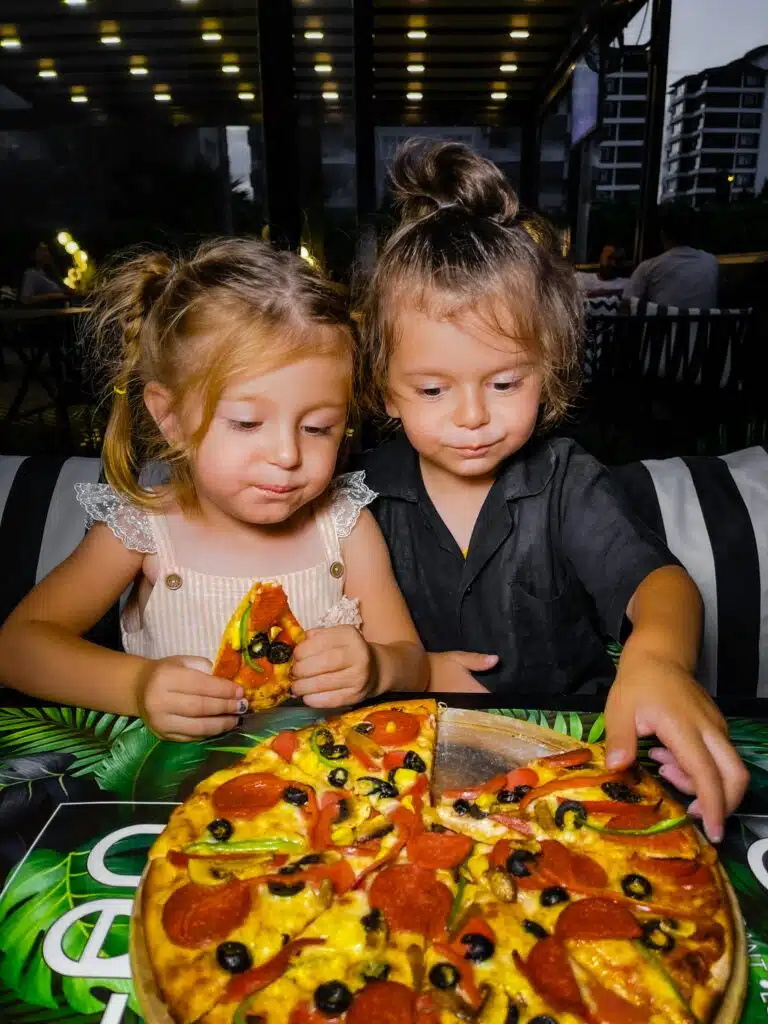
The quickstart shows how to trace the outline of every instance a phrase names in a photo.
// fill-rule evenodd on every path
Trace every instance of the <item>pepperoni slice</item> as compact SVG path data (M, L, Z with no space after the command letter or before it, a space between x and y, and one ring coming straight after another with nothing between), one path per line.
M645 829L663 820L664 816L656 806L639 804L637 805L625 805L620 812L611 817L608 821L606 827L613 829Z
M585 899L567 905L556 921L555 934L560 939L576 939L597 940L619 938L624 939L639 938L642 934L642 928L624 905L609 898L598 897Z
M190 859L189 855L177 850L170 850L166 855L167 859L174 867L185 868L188 866Z
M407 752L403 750L393 750L387 752L384 756L382 763L382 767L387 771L394 769L403 767L405 757Z
M334 1017L330 1018L318 1010L314 1009L307 1003L302 1003L295 1006L291 1013L288 1024L341 1024L343 1018L339 1017ZM252 1017L251 1019L260 1019Z
M424 832L410 839L407 844L407 852L411 863L421 868L434 869L448 869L456 867L464 861L473 848L473 840L466 836L447 833L434 833Z
M594 1004L600 1024L646 1024L650 1017L649 1007L647 1003L642 1006L638 1006L625 999L620 995L606 988L595 979L590 978L586 985L590 997Z
M530 822L525 819L512 815L500 813L491 815L493 820L523 835L533 835L533 828Z
M396 808L388 817L398 828L400 835L404 838L409 839L414 836L423 831L423 822L420 817L408 808L401 805Z
M503 868L512 852L513 848L511 841L507 839L501 839L496 842L489 856L489 864L491 868Z
M710 885L712 881L712 876L709 868L695 860L690 860L679 858L648 858L637 855L633 855L631 859L633 864L640 872L656 877L672 880L678 885L684 888L696 888Z
M287 599L282 587L275 587L263 588L251 608L249 620L250 630L257 633L265 632L276 623L277 619L284 613L287 607Z
M432 871L414 866L401 864L388 866L374 880L368 893L371 906L382 911L392 931L415 931L427 937L436 937L443 932L454 900L448 887L436 879Z
M355 997L351 1007L347 1012L346 1019L347 1024L411 1024L415 1012L416 994L404 985L396 982L386 981L374 981L361 990Z
M517 879L519 883L525 883L522 888L540 888L544 885L555 884L603 889L608 883L607 874L600 864L587 855L574 851L555 840L543 840L540 844L541 852L540 857L532 866L532 878ZM541 880L535 882L537 871Z
M224 939L244 922L252 906L248 888L238 880L218 886L205 886L189 883L174 891L163 908L162 921L165 932L174 945L192 949L199 948Z
M580 1014L583 1008L581 993L571 967L565 946L556 938L550 936L536 943L523 967L536 991L557 1011ZM515 958L519 963L519 954Z
M364 720L373 726L373 730L370 735L370 739L381 746L396 747L412 742L419 734L421 726L420 718L398 709L385 710L372 711Z
M286 730L277 734L271 742L272 749L286 762L291 763L293 757L298 747L298 738L295 730Z
M552 755L539 759L538 763L547 767L558 768L571 768L583 765L592 760L592 753L590 749L586 748L576 748L576 749Z
M571 872L570 876L574 883L579 883L586 886L599 889L608 885L608 877L603 867L589 856L570 850Z
M213 805L217 814L222 817L247 819L275 806L282 798L287 783L271 773L246 773L231 779L215 790L212 796Z
M524 786L537 787L539 780L537 773L531 768L523 767L512 770L506 774L506 788L513 790L519 786Z
M215 675L222 678L233 679L240 668L241 664L241 656L239 652L234 650L229 644L221 653L216 668Z

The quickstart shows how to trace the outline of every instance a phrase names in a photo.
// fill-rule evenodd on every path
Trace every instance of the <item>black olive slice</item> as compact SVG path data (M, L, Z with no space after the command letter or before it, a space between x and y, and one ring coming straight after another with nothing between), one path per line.
M333 735L330 730L324 727L319 727L314 733L314 739L319 748L333 745L335 741Z
M499 803L513 804L518 803L522 800L526 793L530 791L532 787L525 785L520 785L511 790L504 788L498 791L496 798Z
M427 769L426 764L422 758L415 751L409 750L406 754L402 766L409 770L419 773L424 773Z
M323 757L330 761L347 759L349 756L349 751L347 746L343 744L328 743L318 747Z
M300 867L305 867L311 865L315 865L323 862L323 855L314 853L316 854L308 854L304 856L297 862Z
M538 939L543 939L549 936L545 928L535 921L526 918L523 922L523 926L526 931Z
M278 874L282 876L290 876L298 873L301 869L301 865L297 862L295 863L286 865L278 869Z
M352 993L344 983L339 981L331 981L322 984L315 989L314 996L314 1001L317 1008L321 1013L331 1016L336 1016L345 1013L352 1003Z
M385 962L375 961L364 964L362 971L362 977L367 981L387 981L391 970L391 965Z
M340 799L336 805L336 815L334 820L334 824L339 824L346 820L350 817L350 809L348 799Z
M518 1006L507 996L507 1011L504 1020L504 1024L519 1024L520 1018L520 1012Z
M542 1014L530 1019L529 1024L558 1024L557 1020L551 1016L547 1014Z
M466 933L461 936L460 941L462 945L466 946L466 951L464 954L464 958L473 962L482 962L489 959L493 956L495 949L494 943L486 936L479 933Z
M505 867L508 873L516 877L528 877L531 873L529 866L536 859L536 855L530 851L524 849L520 849L512 852L506 861Z
M674 948L675 944L675 940L673 936L662 930L660 919L652 919L641 923L643 934L640 941L649 948L657 951L668 952Z
M447 833L449 830L443 825L439 823L433 823L429 825L428 831L435 833Z
M641 795L632 790L626 783L618 782L610 782L602 783L600 788L610 799L621 802L632 803L639 803L642 799Z
M285 664L290 661L293 654L293 648L288 644L280 641L276 641L270 644L266 654L268 661L272 664Z
M471 805L466 799L460 798L453 803L453 809L458 815L463 816L470 812Z
M581 802L573 800L564 800L558 807L555 812L554 818L556 826L561 830L569 826L578 829L582 827L586 823L587 817L587 813L584 806Z
M304 889L306 884L304 881L288 882L283 883L276 880L269 880L267 884L269 892L273 895L283 897L290 897L296 895Z
M374 908L360 919L366 932L376 931L381 927L382 921L382 916L381 912L378 908Z
M216 841L227 841L232 835L234 830L231 822L223 818L212 820L207 826L207 829Z
M469 809L469 813L470 817L476 820L482 820L488 817L488 813L484 811L479 807L475 804L472 804Z
M243 943L235 941L225 941L218 945L216 951L216 958L219 965L223 970L233 974L241 973L249 969L252 964L252 958L247 948Z
M540 895L540 904L545 907L550 907L569 900L570 896L565 888L561 886L553 886L544 889Z
M434 987L441 990L447 990L455 988L459 981L460 976L457 968L452 964L448 962L439 962L430 969L429 976L429 980Z
M360 837L360 841L366 842L383 838L390 834L394 831L394 825L390 823L380 827L375 830Z
M396 798L399 794L397 787L388 781L373 777L361 776L358 781L369 783L369 788L366 796L375 795L386 798Z
M621 883L622 889L625 895L634 899L649 899L652 894L652 885L648 879L641 875L632 873L627 875L622 878Z
M265 657L269 648L269 639L266 633L257 633L248 643L248 652L252 658Z
M374 728L373 724L368 722L362 722L354 727L354 731L355 731L363 735L368 735L373 732Z
M338 767L331 770L327 778L328 783L335 788L342 788L348 783L349 773L347 769L343 767Z
M298 787L292 786L288 786L283 792L283 800L291 805L299 807L306 805L309 799L308 793L304 790Z

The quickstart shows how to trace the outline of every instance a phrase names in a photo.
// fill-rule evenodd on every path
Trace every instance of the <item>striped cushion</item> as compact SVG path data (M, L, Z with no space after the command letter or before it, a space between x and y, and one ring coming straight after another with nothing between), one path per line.
M0 564L4 567L0 582L0 622L4 621L13 609L31 589L76 548L85 534L85 516L74 495L74 482L98 482L101 466L99 459L40 456L0 456ZM113 648L119 647L119 624L115 607L87 634L89 639Z
M658 534L686 568L701 591L705 612L704 632L698 677L711 693L727 693L729 697L768 697L768 450L762 445L721 457L691 457L643 461L613 470L639 517Z

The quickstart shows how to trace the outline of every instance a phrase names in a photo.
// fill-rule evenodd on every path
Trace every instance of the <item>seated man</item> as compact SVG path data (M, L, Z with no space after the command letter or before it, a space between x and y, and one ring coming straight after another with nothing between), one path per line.
M633 298L685 309L694 308L705 309L717 306L719 268L716 256L691 246L696 220L696 212L692 207L675 204L666 204L659 207L659 226L663 250L662 254L642 262L633 273L624 291L624 298Z

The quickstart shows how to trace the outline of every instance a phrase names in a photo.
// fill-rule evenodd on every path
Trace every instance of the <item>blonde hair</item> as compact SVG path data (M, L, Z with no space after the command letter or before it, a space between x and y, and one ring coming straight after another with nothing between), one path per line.
M462 144L411 139L398 150L392 166L391 183L400 221L383 248L357 313L367 372L366 391L369 405L380 412L386 398L388 373L403 308L415 309L437 319L457 320L469 314L481 317L498 336L520 338L536 357L542 369L543 424L552 424L564 416L577 390L583 323L583 305L572 269L558 253L555 232L542 218L521 213L517 197L500 169Z
M103 458L108 483L141 508L157 508L158 497L138 484L141 463L154 458L168 462L175 499L189 512L199 508L189 458L206 434L225 385L238 376L264 373L309 356L336 354L350 364L350 400L356 367L355 346L344 296L318 272L297 256L252 239L220 239L207 242L186 258L173 259L163 251L138 254L112 268L103 279L89 321L89 344L97 362L105 369L112 406L104 441ZM191 438L176 443L167 441L146 408L143 389L151 380L162 384L171 394L171 411L177 411L191 395L202 398L204 416Z

